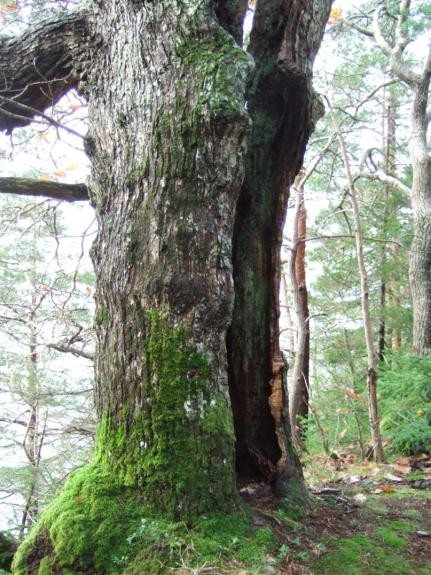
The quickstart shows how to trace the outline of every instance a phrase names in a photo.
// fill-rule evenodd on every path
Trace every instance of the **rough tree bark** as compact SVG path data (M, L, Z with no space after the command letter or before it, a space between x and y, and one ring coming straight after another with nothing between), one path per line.
M279 326L280 252L289 186L300 168L305 145L312 128L314 100L309 80L311 64L321 38L321 22L327 18L330 2L297 2L278 1L258 3L249 48L255 59L256 69L247 93L248 110L253 124L246 161L246 174L237 206L233 240L233 273L235 288L235 303L232 322L228 334L229 379L236 438L237 467L240 474L253 478L270 477L279 493L287 494L289 480L301 485L299 465L292 449L288 429L288 413L283 359L279 347Z
M85 544L100 546L100 538L93 543L90 536L76 544L76 527L67 515L85 491L99 497L102 479L105 489L133 490L145 510L191 521L197 514L234 508L237 500L235 477L268 481L280 495L298 502L304 494L300 465L291 447L283 366L278 341L279 255L288 190L299 167L312 125L311 65L323 33L331 1L297 2L290 0L259 3L249 49L255 61L239 47L246 2L177 1L141 2L126 0L98 1L98 11L54 27L64 60L63 82L55 82L50 98L56 100L68 84L75 85L88 97L90 125L85 148L93 164L88 193L97 213L99 232L92 253L96 274L96 406L100 420L95 463L75 477L16 560L16 573L36 572L43 560L53 566L97 569L97 550L84 551ZM32 46L15 41L12 67L0 57L2 76L7 76L7 96L16 95L0 112L0 127L9 130L24 122L19 94L29 92L22 73L14 74L15 65L22 66ZM32 34L33 51L50 54L50 43L44 45L45 25ZM106 519L98 506L86 510L99 526ZM39 92L24 105L43 110Z

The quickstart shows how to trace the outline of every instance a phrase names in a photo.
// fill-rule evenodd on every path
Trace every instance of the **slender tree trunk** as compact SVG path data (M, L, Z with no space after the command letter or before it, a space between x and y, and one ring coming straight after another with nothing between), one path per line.
M397 86L390 86L385 93L385 128L384 132L385 136L384 146L385 156L385 172L392 177L397 177L396 161L397 145L397 129L398 107L399 103L396 91ZM395 308L399 308L401 304L400 291L400 285L396 278L392 278L387 281L387 288L390 304ZM398 351L401 347L401 330L398 324L391 328L391 350ZM399 251L399 245L395 243L391 243L389 249L391 255L396 257ZM385 184L385 198L388 200L392 191L389 185ZM387 248L385 244L385 260L383 266L387 265ZM387 214L385 219L391 216L394 214ZM386 210L390 209L388 204Z
M355 229L356 252L361 286L361 301L368 363L367 380L369 419L375 457L377 462L384 462L384 456L383 447L379 425L379 419L377 401L377 356L374 345L372 330L371 317L369 303L369 296L368 277L366 269L363 251L363 243L360 214L356 191L353 181L347 151L342 133L336 120L334 112L329 101L328 101L335 131L336 131L338 138L347 181L353 214Z
M285 332L283 335L284 343L283 348L283 352L286 352L288 357L289 370L293 364L295 353L295 339L296 327L292 316L291 305L289 299L289 290L288 286L290 282L287 277L287 273L282 270L281 278L281 282L283 298L283 305L286 325L280 333Z
M431 158L427 144L427 133L429 120L427 114L427 107L429 99L429 89L431 73L431 51L430 51L421 82L415 86L411 122L410 147L410 155L413 171L413 178L411 194L414 228L414 236L411 248L409 277L413 303L413 350L419 356L425 355L431 351Z
M27 427L23 443L24 451L29 465L30 473L30 480L20 526L19 539L22 540L24 535L37 520L39 509L39 496L38 492L40 455L41 455L39 428L38 367L37 337L35 321L35 313L37 305L37 299L36 294L34 291L31 296L30 311L28 318L29 332L29 347L27 381L27 389L26 389L30 411ZM32 287L35 288L35 280L33 272L31 272L31 279Z
M347 329L343 328L343 336L348 357L348 363L351 376L352 388L356 393L356 386L357 377L353 361L352 354L353 350L349 340ZM361 459L364 460L365 458L365 446L363 437L362 430L357 407L353 404L352 409L358 435L358 443L361 455Z
M296 191L295 204L295 214L293 228L292 250L290 255L289 270L289 276L293 294L297 328L297 341L295 358L289 393L289 412L292 435L295 447L299 450L305 449L304 441L306 432L306 420L308 416L309 390L309 367L310 343L308 297L305 274L305 248L306 226L306 212L304 202L304 187L302 183L303 174L300 172L295 181L294 187Z

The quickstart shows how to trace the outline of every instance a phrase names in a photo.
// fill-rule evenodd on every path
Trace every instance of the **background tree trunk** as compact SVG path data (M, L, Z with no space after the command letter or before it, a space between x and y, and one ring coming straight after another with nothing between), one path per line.
M429 87L431 75L431 49L420 82L415 86L411 124L410 147L410 155L413 171L413 178L411 194L414 228L414 236L411 248L410 261L410 285L413 303L413 350L418 355L425 355L431 351L431 206L431 159L427 144L427 132L429 120L427 113Z
M293 367L289 392L289 412L292 437L295 447L299 450L305 449L304 443L307 423L309 399L309 374L310 342L308 296L305 274L306 211L304 203L304 194L303 173L300 172L296 178L294 187L296 191L294 225L289 267L296 317L297 331L297 341L295 359Z
M366 269L363 250L363 240L362 231L358 201L344 139L341 131L335 117L334 111L328 99L327 100L333 122L334 128L338 138L344 167L353 215L354 223L356 252L361 289L361 302L365 340L367 352L367 382L368 402L369 420L375 458L378 463L384 462L384 456L383 445L380 430L380 425L377 402L377 356L374 344L372 329L369 299L368 275Z

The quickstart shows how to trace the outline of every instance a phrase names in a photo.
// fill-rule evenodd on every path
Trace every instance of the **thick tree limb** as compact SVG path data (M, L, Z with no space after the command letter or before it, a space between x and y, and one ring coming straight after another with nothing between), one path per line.
M76 86L84 74L90 41L90 35L88 31L88 12L82 11L62 15L33 26L19 37L0 38L0 130L10 132L16 127L28 124L33 116L52 105L71 88Z
M87 186L84 184L69 184L51 181L22 178L5 177L0 179L0 193L8 193L27 196L42 196L57 200L72 202L79 201L85 201L89 199Z
M395 41L393 47L388 43L384 37L380 27L379 18L382 12L385 8L383 3L375 10L373 21L373 33L375 42L389 59L392 72L401 80L411 86L419 84L420 76L411 69L402 59L404 51L410 41L408 37L405 33L406 16L410 7L410 2L407 0L401 0L400 5L400 15L398 19L396 30Z

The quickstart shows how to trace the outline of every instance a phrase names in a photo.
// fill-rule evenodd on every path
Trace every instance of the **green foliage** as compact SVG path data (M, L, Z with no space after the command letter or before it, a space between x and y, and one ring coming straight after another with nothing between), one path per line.
M417 357L405 355L392 355L388 360L388 366L382 369L379 380L380 402L382 417L381 423L384 435L390 439L392 447L396 452L413 453L423 450L429 450L431 445L431 388L430 384L431 362L431 355L424 357Z

